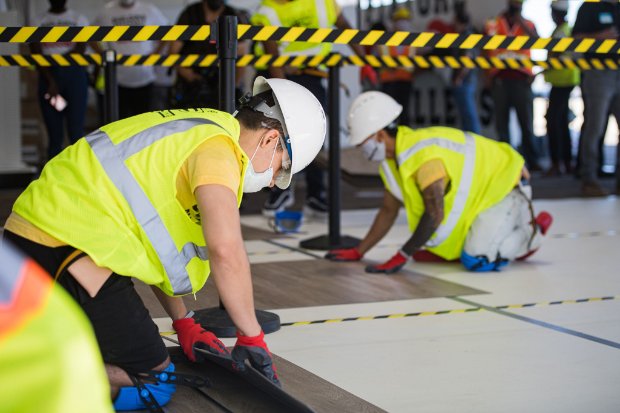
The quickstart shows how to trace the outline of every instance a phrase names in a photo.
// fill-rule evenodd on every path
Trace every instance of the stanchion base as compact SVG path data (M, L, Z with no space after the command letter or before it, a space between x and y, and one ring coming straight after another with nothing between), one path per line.
M327 250L345 248L351 248L356 246L360 244L360 239L353 237L344 235L340 236L340 242L336 244L331 243L329 235L324 235L301 241L299 245L302 248L313 250Z
M237 329L228 314L226 310L218 307L195 310L193 318L206 329L212 332L219 337L236 337L236 333ZM256 310L256 315L259 323L264 333L267 334L274 332L280 329L280 319L277 314L261 310Z

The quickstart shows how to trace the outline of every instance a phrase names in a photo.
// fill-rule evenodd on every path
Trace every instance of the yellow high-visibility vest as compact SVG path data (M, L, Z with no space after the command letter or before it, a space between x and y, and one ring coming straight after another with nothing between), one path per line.
M339 12L334 0L297 0L284 2L275 0L264 0L256 13L252 16L251 21L252 25L287 27L322 28L332 28L336 22ZM281 55L313 55L326 54L330 53L332 47L329 43L287 42L279 42L279 51Z
M54 285L52 278L32 260L23 257L5 244L0 247L0 345L0 388L2 392L1 411L27 413L80 413L84 412L113 413L109 385L104 366L91 325L76 303L60 286Z
M241 203L243 178L249 160L238 144L240 128L237 120L229 114L211 109L188 109L150 112L115 122L105 126L70 146L46 165L39 179L33 182L17 200L12 210L50 235L88 254L97 265L108 268L120 275L133 276L148 284L157 286L168 295L181 295L196 292L204 286L210 271L206 245L201 226L191 219L176 198L176 181L178 172L187 158L202 143L215 136L227 136L233 143L242 166L240 171L241 181L236 197Z
M577 68L571 68L567 69L550 69L544 71L544 79L553 86L560 87L572 87L580 84L581 76L581 71ZM568 23L564 23L555 29L551 37L556 38L563 38L571 36L571 29ZM570 57L570 54L564 54L564 56Z
M448 260L460 257L469 228L479 213L501 201L517 185L525 160L510 145L494 141L475 134L447 127L433 127L413 130L402 125L398 130L396 141L396 159L401 180L404 203L407 212L408 224L412 232L416 229L425 209L422 195L414 179L417 170L427 161L440 159L444 164L450 183L444 196L444 218L440 226L426 245L426 249Z

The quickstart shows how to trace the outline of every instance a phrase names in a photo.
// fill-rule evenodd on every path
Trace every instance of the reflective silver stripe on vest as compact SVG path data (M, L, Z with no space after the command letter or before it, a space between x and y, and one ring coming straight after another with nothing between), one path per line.
M95 155L111 180L128 203L136 219L149 239L163 266L171 283L174 294L186 294L192 292L192 285L186 267L192 258L198 257L202 260L207 260L208 256L206 247L187 242L179 252L171 236L154 206L125 164L125 160L156 142L175 133L184 132L194 127L202 125L209 125L221 126L210 120L198 118L191 118L171 121L149 128L115 145L104 131L98 130L86 137Z
M328 20L327 4L327 0L321 0L323 1L318 0L320 1L315 1L315 5L317 13L318 21L318 27L321 28L326 28L330 27Z
M464 155L464 162L460 181L451 210L447 218L434 233L434 237L425 244L429 247L435 247L439 245L449 237L458 222L462 216L472 183L475 164L475 139L469 133L465 133L465 143L461 144L445 138L436 138L426 139L413 146L398 156L398 161L400 165L421 150L434 145L453 151L460 153Z
M8 241L0 239L0 304L9 303L12 299L19 280L25 263L24 257L12 247L10 247Z
M403 203L403 197L402 192L400 186L389 165L387 161L382 161L380 166L387 181L388 187L388 191L396 198Z

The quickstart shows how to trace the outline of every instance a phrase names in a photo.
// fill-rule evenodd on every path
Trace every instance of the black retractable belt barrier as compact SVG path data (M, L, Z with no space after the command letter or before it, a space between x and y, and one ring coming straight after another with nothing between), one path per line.
M117 65L117 61L116 52L113 50L105 50L103 58L105 86L104 105L104 119L105 123L109 123L119 119L119 109L118 94L117 73L116 69Z
M219 109L232 114L235 110L235 70L237 54L237 16L220 16L211 29L212 34L215 38L219 61ZM204 327L219 337L235 337L237 330L220 299L219 306L195 311L194 319ZM256 309L256 315L263 332L267 334L280 329L280 320L277 314Z
M341 206L340 175L340 94L340 65L329 67L328 91L329 133L329 150L328 169L329 175L328 179L329 183L328 193L329 207L329 234L305 240L300 242L300 247L308 249L319 250L326 250L338 248L350 248L358 245L360 240L353 237L340 235L340 212Z

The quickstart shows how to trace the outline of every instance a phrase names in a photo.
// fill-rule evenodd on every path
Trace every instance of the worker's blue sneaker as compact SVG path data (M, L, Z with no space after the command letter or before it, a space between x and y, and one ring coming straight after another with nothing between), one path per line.
M291 189L282 190L275 187L270 189L269 197L265 202L262 209L262 214L267 217L274 217L276 213L282 211L286 208L291 207L294 203L294 195Z

